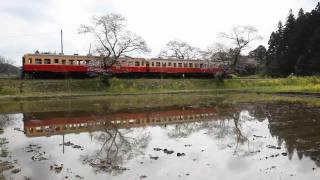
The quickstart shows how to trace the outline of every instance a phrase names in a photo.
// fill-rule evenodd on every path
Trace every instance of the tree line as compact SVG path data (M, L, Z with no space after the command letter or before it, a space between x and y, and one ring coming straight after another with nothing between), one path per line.
M79 29L79 33L91 34L96 40L96 53L100 55L101 58L97 59L92 66L102 74L107 73L107 69L117 62L120 57L125 57L139 53L148 53L150 50L145 40L140 36L126 29L125 23L126 19L120 14L111 13L102 16L94 17L89 25L81 25ZM158 55L158 58L175 59L198 59L205 60L209 63L218 61L220 66L233 68L234 70L238 66L238 62L242 55L242 51L247 48L252 41L257 40L262 38L258 34L258 30L251 26L236 26L228 33L220 33L219 37L230 40L234 47L228 47L220 43L215 43L204 50L191 45L189 43L176 39L169 41Z
M266 55L263 64L264 64L263 73L275 77L284 77L293 74L302 76L315 75L320 74L320 4L319 2L315 9L310 12L305 13L301 8L296 18L291 9L284 24L280 21L278 24L278 28L274 33L273 31L268 42L269 46Z

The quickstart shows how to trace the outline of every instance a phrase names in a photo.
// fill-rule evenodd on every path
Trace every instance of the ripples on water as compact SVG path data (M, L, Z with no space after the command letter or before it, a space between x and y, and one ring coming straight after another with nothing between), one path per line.
M273 103L240 103L236 104L189 107L168 107L110 112L81 110L32 112L24 112L0 115L0 124L4 130L1 135L1 167L5 177L16 179L118 179L303 179L319 179L320 173L318 167L320 163L320 130L319 109L308 107L298 103L277 102Z

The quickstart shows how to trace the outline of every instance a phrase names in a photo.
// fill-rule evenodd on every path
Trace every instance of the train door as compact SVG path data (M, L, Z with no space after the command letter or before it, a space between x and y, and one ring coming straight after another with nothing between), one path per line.
M121 68L121 63L120 62L116 62L116 64L115 65L117 70Z
M150 66L149 62L146 62L146 72L149 72L150 70Z

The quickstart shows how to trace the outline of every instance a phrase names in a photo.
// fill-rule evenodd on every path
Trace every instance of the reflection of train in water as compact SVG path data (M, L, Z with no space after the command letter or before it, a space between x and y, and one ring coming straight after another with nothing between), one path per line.
M138 127L149 125L153 125L176 124L180 123L201 121L210 119L216 115L216 111L215 108L202 108L200 109L188 109L184 110L180 109L155 112L131 113L117 113L106 115L81 115L68 117L66 116L60 116L55 113L47 113L33 114L28 117L28 115L25 115L24 122L24 130L27 137L49 136L59 134L77 133L84 132L99 131L104 130L110 126L112 126L121 129L123 128ZM37 115L40 119L33 118Z
M218 72L225 73L224 69L210 66L205 60L190 60L168 59L163 59L125 58L120 58L116 64L112 66L111 71L114 76L121 77L168 77L213 77ZM90 56L68 55L46 54L37 53L33 54L25 54L22 59L23 67L23 73L24 77L36 78L41 77L87 77L97 71L92 64L100 60L101 56Z

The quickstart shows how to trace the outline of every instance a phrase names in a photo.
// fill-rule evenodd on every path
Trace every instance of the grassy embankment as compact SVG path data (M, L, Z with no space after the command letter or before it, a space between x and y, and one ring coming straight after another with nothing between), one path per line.
M65 111L69 112L74 111L79 112L95 112L96 114L110 112L123 111L127 112L132 111L136 111L168 108L171 109L175 107L203 107L212 106L223 107L236 103L266 103L270 102L275 103L279 102L280 103L285 102L285 104L290 103L300 103L306 106L316 107L320 107L320 98L308 98L299 96L295 97L282 96L270 94L244 93L231 93L211 92L209 93L195 93L191 95L186 93L175 94L149 95L139 95L131 96L133 95L111 96L89 96L71 98L21 99L17 100L5 99L0 100L0 114L6 114L42 112L60 112Z
M28 80L6 79L0 80L0 97L48 97L94 95L137 94L162 93L173 93L217 91L236 91L269 93L288 92L301 92L320 93L320 77L312 76L314 77L296 77L272 79L226 79L223 84L211 79L111 79L109 88L97 79L93 79L81 80L77 79L55 80Z

